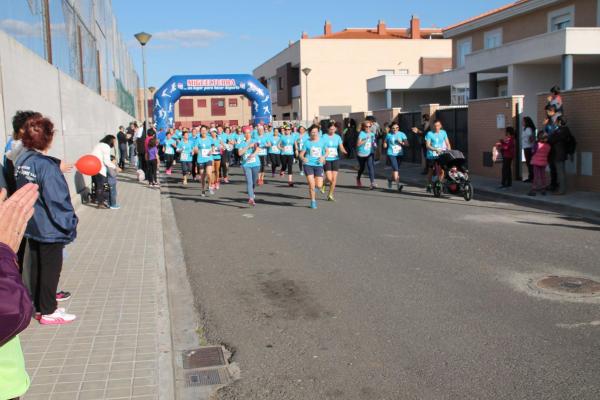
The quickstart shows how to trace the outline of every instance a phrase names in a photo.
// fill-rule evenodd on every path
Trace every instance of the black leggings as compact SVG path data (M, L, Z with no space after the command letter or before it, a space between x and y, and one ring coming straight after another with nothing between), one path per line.
M27 239L25 257L23 278L33 300L36 311L44 315L53 314L57 308L56 295L63 262L63 243L42 243L31 239Z
M512 163L513 159L511 158L503 158L502 167L502 183L501 181L502 186L512 186Z
M173 164L174 159L174 155L172 154L165 154L165 163L166 169L171 169L171 168Z
M149 173L148 179L149 183L157 183L157 177L158 161L159 160L156 159L152 160L148 160L148 175Z
M93 180L95 184L95 199L96 203L100 205L104 203L106 195L105 194L105 189L106 177L100 174L98 174L93 177Z
M221 177L223 178L227 178L228 176L228 165L230 161L231 153L231 152L227 150L223 152L222 159L220 166L221 172Z
M260 157L259 155L260 163L260 173L264 173L267 162L267 155L261 155Z
M280 155L278 154L269 154L269 158L271 163L272 174L275 174L276 170L276 169L280 164Z
M292 175L293 173L293 164L294 156L292 155L281 155L281 159L282 171L288 170L287 171L288 175Z

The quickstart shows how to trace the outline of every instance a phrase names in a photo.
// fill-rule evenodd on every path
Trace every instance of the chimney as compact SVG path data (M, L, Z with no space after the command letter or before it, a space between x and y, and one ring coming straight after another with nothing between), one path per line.
M387 31L385 22L383 20L379 20L378 23L377 27L377 31L378 35L386 35Z
M288 47L292 47L293 46L293 42L294 41L290 40L288 42Z
M331 35L332 33L332 25L330 21L328 20L325 21L324 30L324 35L327 36Z
M301 38L304 39L308 39L309 36L308 35L306 32L302 32Z
M420 21L418 17L414 15L413 15L410 22L411 38L414 39L421 39Z

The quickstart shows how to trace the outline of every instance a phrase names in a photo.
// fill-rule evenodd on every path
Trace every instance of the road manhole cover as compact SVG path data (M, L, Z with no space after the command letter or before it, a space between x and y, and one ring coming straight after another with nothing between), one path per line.
M184 369L189 369L213 367L225 365L225 359L221 346L214 346L212 347L207 347L191 350L184 351L182 355Z
M212 385L218 385L222 383L222 380L218 370L205 370L203 371L196 371L190 372L186 374L186 383L185 383L187 387L203 386Z
M538 280L535 284L537 288L557 294L572 296L579 296L583 297L600 296L600 282L585 278L568 276L549 276Z

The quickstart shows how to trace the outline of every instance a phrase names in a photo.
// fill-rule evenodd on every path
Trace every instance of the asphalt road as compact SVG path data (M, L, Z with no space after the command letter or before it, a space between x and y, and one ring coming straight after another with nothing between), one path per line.
M461 198L434 199L421 188L408 187L403 194L354 188L352 172L343 172L336 203L319 201L319 210L309 210L305 183L291 190L281 178L258 189L257 208L247 208L240 169L234 169L234 184L223 186L216 196L202 200L197 182L185 188L172 180L166 195L172 198L183 244L190 282L206 326L209 342L223 343L234 351L233 361L241 367L241 379L218 394L224 399L600 399L600 299L583 302L543 296L527 287L528 279L546 275L574 274L599 278L600 226L542 210L489 201L464 202Z

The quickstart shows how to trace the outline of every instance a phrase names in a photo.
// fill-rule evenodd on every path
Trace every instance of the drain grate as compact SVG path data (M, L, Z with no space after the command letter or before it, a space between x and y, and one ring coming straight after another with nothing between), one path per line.
M186 387L190 387L212 385L221 385L222 381L218 370L208 370L204 371L198 371L190 372L186 373Z
M212 347L205 347L197 349L184 351L182 354L183 364L183 369L189 369L213 367L225 365L225 360L221 346L214 346Z
M600 296L600 282L585 278L566 276L548 276L537 281L536 286L541 289L551 291L558 294L588 296Z

